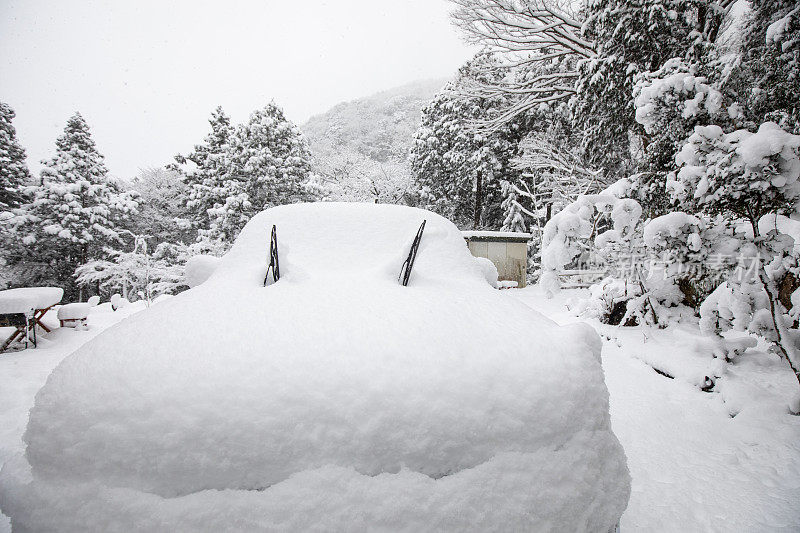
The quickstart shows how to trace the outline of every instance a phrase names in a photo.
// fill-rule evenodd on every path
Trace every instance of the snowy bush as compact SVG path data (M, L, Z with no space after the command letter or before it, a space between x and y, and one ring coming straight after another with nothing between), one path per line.
M643 241L649 257L648 286L655 287L662 283L660 292L667 294L671 288L676 287L680 290L680 298L672 304L682 302L694 308L720 283L733 268L739 251L739 241L721 218L717 217L713 218L699 214L695 216L679 211L675 211L649 221L643 228ZM666 301L663 296L659 300Z
M152 253L148 251L147 238L136 235L132 251L124 252L110 249L106 251L110 259L91 261L77 268L75 274L78 283L82 285L96 285L111 290L119 289L126 298L136 295L150 303L156 297L163 294L172 294L186 288L183 265L190 254L190 247L180 244L160 243Z
M667 183L668 190L675 200L694 203L698 208L706 209L710 212L730 212L755 224L763 215L773 211L784 213L794 211L795 202L800 198L800 136L787 133L773 123L767 122L760 126L756 134L742 129L726 135L719 126L697 127L675 159L681 168Z
M776 349L787 362L800 382L800 357L796 343L796 331L790 331L784 319L785 310L780 300L778 281L797 260L794 250L794 239L775 229L763 232L760 222L765 215L793 213L800 198L800 136L789 134L773 123L768 122L761 125L756 133L739 130L726 134L717 126L697 127L675 160L681 167L666 185L676 200L687 202L707 211L746 221L750 224L749 244L743 246L743 256L753 258L751 275L741 280L729 279L731 286L749 296L752 292L750 284L759 283L767 299L767 305L754 310L750 328L773 342Z
M568 205L561 211L552 216L545 226L542 235L542 248L541 257L542 273L540 279L540 284L544 289L549 298L561 287L558 278L558 272L580 255L586 247L585 240L590 236L592 228L591 219L594 213L594 206L587 198L580 198L575 202Z
M643 126L648 134L665 133L658 130L667 125L673 113L678 112L683 119L712 119L723 110L723 97L721 92L708 83L708 78L698 75L696 65L687 64L679 58L669 59L659 70L641 76L634 87L634 105L636 109L636 121Z

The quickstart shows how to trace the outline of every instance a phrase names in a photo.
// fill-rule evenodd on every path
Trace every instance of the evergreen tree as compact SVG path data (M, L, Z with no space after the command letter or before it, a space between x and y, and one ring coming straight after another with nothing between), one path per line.
M473 96L461 92L461 88L468 85L485 70L480 69L480 64L491 59L479 56L461 68L455 81L449 83L423 110L421 124L416 134L411 154L412 172L422 205L449 218L461 227L483 227L500 228L504 223L502 181L513 181L520 172L510 167L509 160L516 154L516 145L523 130L517 122L493 131L477 131L472 127L474 123L490 119L501 103L498 96L492 99Z
M224 193L224 200L217 200L209 212L210 228L206 235L211 238L231 243L245 224L257 213L267 208L279 205L313 200L311 164L311 154L307 144L298 127L285 117L282 109L273 102L263 108L252 113L247 123L239 126L229 142L224 161L224 172L221 176L221 188L214 189L213 194Z
M729 105L718 86L714 63L688 63L677 58L669 59L658 71L645 73L637 78L633 96L637 123L642 126L648 141L636 168L637 172L632 178L633 194L641 202L648 216L657 216L665 213L673 207L665 189L667 176L677 170L675 157L697 126L714 124L730 130L739 124L741 117L740 106L734 103Z
M186 185L183 202L189 210L192 225L197 229L207 231L210 227L209 210L218 205L223 205L227 196L224 186L223 179L227 172L229 144L234 131L229 118L221 107L217 107L212 113L209 122L212 131L205 137L203 144L195 145L194 149L188 156L176 155L176 162L167 168L177 171Z
M800 7L795 0L752 0L752 12L746 22L741 51L741 66L732 77L726 88L734 92L748 118L755 127L766 121L773 121L792 133L800 133Z
M189 187L182 181L179 173L162 168L147 168L141 170L137 176L124 184L127 190L134 191L138 196L138 212L136 217L131 217L124 227L133 234L147 236L152 249L159 243L168 242L189 244L195 240L198 231L193 227L192 220L195 215L186 205Z
M12 264L22 264L26 267L18 284L49 284L64 287L66 300L82 297L73 277L76 267L107 255L103 248L121 242L118 231L121 220L136 209L136 203L131 194L122 193L118 185L109 179L102 155L97 150L86 123L80 114L76 113L68 122L63 134L56 140L56 156L42 162L45 166L41 174L42 184L32 188L30 202L22 206L12 221L18 245L7 260Z
M30 181L31 176L25 161L25 152L16 139L16 131L11 123L15 116L13 109L7 104L0 102L0 210L17 207L24 201L23 187Z
M645 0L638 2L623 0L590 0L587 4L587 19L583 26L584 37L593 41L596 48L596 56L581 62L578 71L577 93L573 106L577 123L583 129L585 142L583 148L587 161L593 166L606 169L612 178L625 177L634 169L631 150L632 133L646 146L648 142L647 134L636 123L632 96L635 78L644 73L658 70L670 58L699 58L705 51L708 43L715 39L721 22L721 16L708 0Z

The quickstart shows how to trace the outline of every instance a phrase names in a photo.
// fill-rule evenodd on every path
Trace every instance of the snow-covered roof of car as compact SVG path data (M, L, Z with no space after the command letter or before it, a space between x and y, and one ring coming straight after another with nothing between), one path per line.
M627 504L629 483L624 454L609 425L608 398L599 357L600 339L588 325L563 328L488 285L455 226L431 212L395 206L314 204L272 208L253 218L207 282L125 320L97 337L60 363L37 396L26 434L27 455L8 462L0 477L0 501L15 525L29 530L78 529L218 530L243 529L292 530L536 530L607 531L615 524ZM421 220L428 220L409 286L397 283L398 271ZM282 279L263 287L271 225L277 225Z

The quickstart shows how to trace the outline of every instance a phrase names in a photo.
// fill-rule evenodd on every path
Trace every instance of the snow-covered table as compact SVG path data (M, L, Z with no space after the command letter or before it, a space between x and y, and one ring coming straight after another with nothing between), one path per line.
M33 344L36 345L35 336L35 328L37 324L49 333L49 328L41 322L41 319L49 309L60 302L63 296L63 289L56 287L33 287L29 288L19 288L0 291L0 323L5 323L17 329L0 346L0 354L19 337L33 333Z

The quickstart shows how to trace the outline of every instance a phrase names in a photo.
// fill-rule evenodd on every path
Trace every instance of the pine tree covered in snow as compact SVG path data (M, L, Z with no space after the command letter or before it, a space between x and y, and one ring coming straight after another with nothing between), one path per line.
M197 231L193 224L197 213L185 204L190 189L181 179L180 173L163 168L147 168L142 170L134 178L121 184L129 191L135 191L138 195L138 214L126 221L125 228L135 235L149 235L152 243L172 242L189 243L195 240Z
M186 186L183 202L189 210L192 226L205 231L210 228L209 210L218 205L223 205L227 196L223 179L228 171L229 163L228 158L229 144L234 132L230 119L221 107L217 107L212 113L209 122L211 130L202 143L195 146L192 152L186 156L180 155L175 156L176 162L168 168L178 172Z
M625 177L633 168L631 157L631 133L641 136L646 145L647 137L636 123L632 101L633 86L637 75L658 70L670 58L697 58L703 53L708 43L715 39L722 20L720 12L706 0L650 0L634 3L623 0L590 0L587 4L587 19L583 27L583 36L595 43L596 55L581 62L574 103L575 115L585 134L584 150L590 163L597 167L606 169L612 176Z
M633 178L635 194L651 216L661 215L670 209L670 201L665 189L667 175L676 170L675 156L692 133L695 126L715 124L729 130L741 122L742 115L739 104L733 103L728 106L721 91L713 80L715 73L709 64L690 63L678 58L671 58L655 72L647 72L637 76L633 91L636 122L643 127L647 142L637 166L637 173Z
M18 243L6 259L12 265L25 265L16 283L28 285L51 284L65 288L65 298L70 301L80 294L73 277L75 268L93 259L106 256L105 248L120 243L119 229L121 221L136 209L135 195L122 192L119 186L108 177L103 156L98 152L87 125L82 116L77 112L68 122L63 134L56 140L56 154L50 159L42 162L45 166L41 174L42 185L30 187L30 202L22 206L9 222Z
M514 180L519 171L510 167L510 159L514 156L522 128L516 123L503 130L477 131L471 127L471 122L490 118L500 104L500 100L472 96L461 91L464 86L481 73L480 64L492 59L479 55L460 69L456 80L450 83L424 108L420 127L415 135L411 161L412 172L422 205L452 219L459 227L471 228L488 227L494 229L501 227L505 218L501 205L503 201L501 182Z
M252 113L248 122L237 127L230 141L225 155L224 172L221 176L224 200L218 200L208 212L211 217L208 237L232 243L241 229L255 214L267 208L279 205L314 200L314 192L312 179L310 150L300 130L284 116L283 110L272 101L267 106Z
M20 145L16 137L16 131L12 123L16 112L7 104L0 101L0 210L19 206L24 200L23 187L29 184L31 176L25 161L25 151Z
M776 122L783 128L795 134L800 133L800 7L795 0L753 0L752 12L747 20L742 41L741 64L737 72L732 76L729 88L736 93L748 118L756 124L768 121Z

